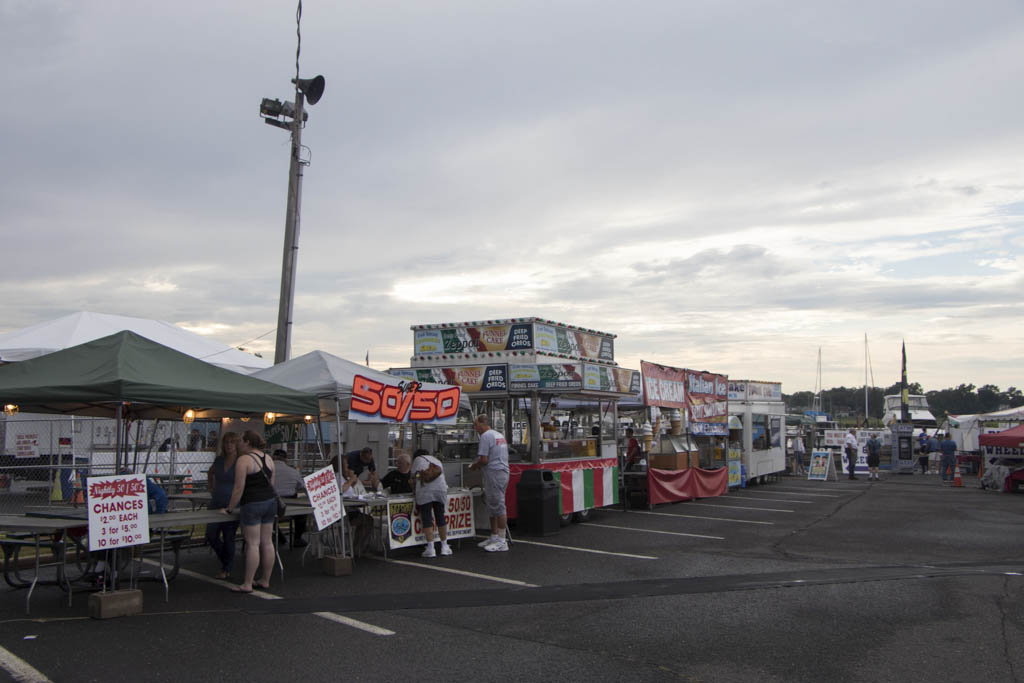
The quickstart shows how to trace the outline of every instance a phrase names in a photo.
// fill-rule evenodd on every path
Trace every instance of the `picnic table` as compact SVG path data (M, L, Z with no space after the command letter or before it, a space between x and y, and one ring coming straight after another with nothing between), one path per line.
M31 599L35 588L40 582L40 569L50 565L56 567L56 578L51 582L47 581L43 582L62 586L67 590L69 607L72 599L71 582L67 574L65 563L67 548L68 530L83 526L83 520L75 517L31 517L15 515L0 515L0 529L7 533L6 538L0 540L4 556L3 570L5 582L16 588L29 587L26 599L26 614L30 614ZM34 551L34 571L31 583L22 579L18 570L19 550L24 547L32 547ZM49 544L53 557L53 561L45 564L41 562L42 543L40 538L45 535L53 535L53 540ZM34 540L28 541L28 536Z

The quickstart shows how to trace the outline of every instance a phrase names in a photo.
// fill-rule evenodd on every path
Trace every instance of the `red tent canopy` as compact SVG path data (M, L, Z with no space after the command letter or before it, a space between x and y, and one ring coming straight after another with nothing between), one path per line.
M1024 424L1001 432L991 434L983 434L979 436L979 443L983 446L992 446L1018 448L1024 446Z

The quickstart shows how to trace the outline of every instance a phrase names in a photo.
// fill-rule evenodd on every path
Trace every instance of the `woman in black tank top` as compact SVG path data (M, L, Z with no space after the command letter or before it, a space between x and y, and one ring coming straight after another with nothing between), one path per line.
M245 574L242 584L231 587L235 592L251 593L255 587L265 589L269 587L275 556L273 541L273 527L277 509L276 494L273 487L274 469L273 461L262 452L265 445L261 436L253 431L246 431L238 448L238 456L236 461L234 486L229 504L224 510L228 515L238 509L245 542ZM262 564L262 579L254 581L257 571Z

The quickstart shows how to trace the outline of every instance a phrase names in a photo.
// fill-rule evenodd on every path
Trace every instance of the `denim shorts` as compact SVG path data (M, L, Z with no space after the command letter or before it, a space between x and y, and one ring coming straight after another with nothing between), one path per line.
M277 502L276 498L271 498L265 501L254 502L243 504L240 509L240 521L243 526L249 526L272 523L275 519L277 515Z

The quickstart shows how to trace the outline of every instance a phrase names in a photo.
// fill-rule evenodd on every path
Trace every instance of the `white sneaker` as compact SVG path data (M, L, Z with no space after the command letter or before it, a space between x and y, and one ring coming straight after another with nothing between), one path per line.
M440 546L440 555L445 556L449 556L453 554L453 552L451 548L446 542L442 542Z
M489 545L496 541L501 540L499 537L491 535L476 545L479 547L484 548Z
M499 539L494 542L488 545L484 546L484 550L488 552L504 552L509 550L507 542L501 539Z
M421 555L421 557L428 558L432 558L436 557L436 554L433 543L429 543L424 551Z

